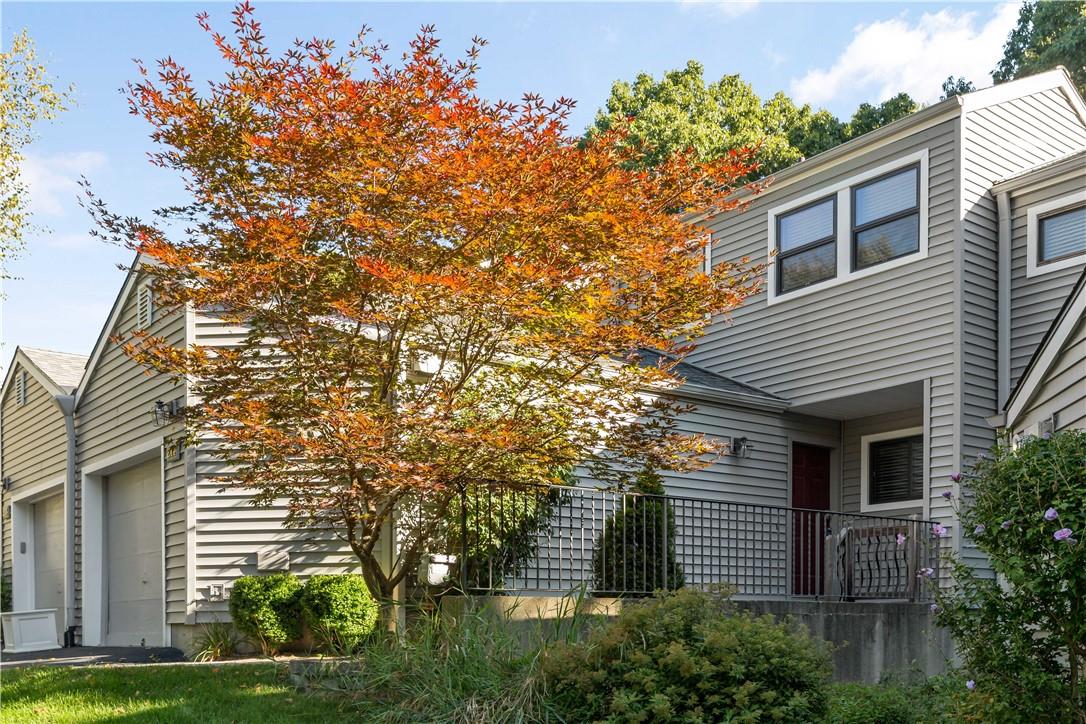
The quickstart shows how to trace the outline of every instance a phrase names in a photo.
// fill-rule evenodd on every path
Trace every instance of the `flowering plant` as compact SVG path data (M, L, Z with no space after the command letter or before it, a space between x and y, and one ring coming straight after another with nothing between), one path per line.
M1084 665L1086 658L1086 546L1075 539L1086 527L1086 431L1064 431L1047 438L1026 438L1016 446L997 444L991 454L979 459L964 481L971 493L959 510L963 531L969 531L976 548L986 555L996 579L977 570L977 563L953 557L949 562L954 585L936 592L936 620L952 632L972 683L963 701L984 721L1002 720L1005 713L1046 721L1086 721ZM1039 708L1031 718L1025 710L1035 702Z

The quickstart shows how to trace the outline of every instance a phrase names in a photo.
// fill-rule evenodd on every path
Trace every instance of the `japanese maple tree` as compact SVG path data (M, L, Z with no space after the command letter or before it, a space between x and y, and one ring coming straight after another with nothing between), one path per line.
M682 152L646 171L629 162L649 151L624 143L620 127L584 141L567 134L568 99L549 104L530 94L517 103L484 100L476 90L477 39L460 61L441 55L433 28L423 28L395 63L364 29L343 53L326 40L298 41L280 57L271 54L250 6L235 8L233 33L224 37L199 16L230 71L201 91L178 61L168 58L128 87L131 110L151 124L155 164L182 174L191 198L144 221L118 216L93 196L90 205L103 235L126 242L145 257L160 307L201 309L247 331L230 346L170 347L166 340L138 333L125 340L128 354L154 370L191 380L200 403L188 412L195 433L221 441L218 452L236 471L230 480L254 490L257 504L286 501L291 525L332 529L351 546L373 593L386 598L414 567L454 497L466 486L491 482L515 488L553 481L575 465L614 485L638 469L683 470L705 464L717 447L712 440L676 431L677 403L643 391L677 383L672 371L714 314L725 313L758 289L760 269L720 262L710 276L703 271L703 234L688 219L735 205L730 194L751 169L749 152L737 151L705 164ZM378 543L394 520L398 544L393 564L377 560ZM671 355L663 366L638 363L637 349L652 348Z

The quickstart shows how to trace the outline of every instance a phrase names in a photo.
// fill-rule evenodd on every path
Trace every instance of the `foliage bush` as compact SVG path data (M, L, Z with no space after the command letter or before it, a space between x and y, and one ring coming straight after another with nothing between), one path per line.
M971 498L959 510L963 528L989 560L999 579L982 578L960 560L952 559L953 586L937 592L937 622L951 630L971 680L968 691L961 696L958 718L967 721L1086 721L1086 705L1083 694L1083 660L1086 655L1086 546L1078 540L1086 531L1086 431L1064 431L1048 437L1029 437L1014 446L1003 442L977 462L967 480Z
M815 721L825 714L830 666L828 646L789 625L736 611L724 597L685 589L627 605L613 622L595 631L582 643L557 645L544 656L543 672L553 704L565 721L640 722L708 722Z
M231 658L237 655L238 649L244 641L233 624L216 621L204 625L200 633L195 637L193 660L198 662L217 661Z
M229 601L230 614L237 629L254 640L266 656L275 653L285 644L298 639L301 634L301 614L299 602L302 586L297 577L289 573L276 573L271 575L243 576L234 581Z
M823 724L941 724L951 720L949 713L955 693L963 690L964 677L942 676L927 678L904 679L896 676L891 676L877 684L850 683L835 683L831 685L827 712Z
M676 560L675 551L676 526L674 514L663 497L664 489L661 477L654 469L647 468L639 473L635 487L636 495L626 497L623 509L616 512L606 523L603 531L595 544L593 562L595 590L603 592L636 592L649 593L657 589L676 590L683 586L684 576L682 568Z
M314 575L305 583L300 599L302 617L312 633L318 645L332 653L347 653L355 650L362 641L374 631L378 619L379 605L369 592L363 576L356 574L337 575Z

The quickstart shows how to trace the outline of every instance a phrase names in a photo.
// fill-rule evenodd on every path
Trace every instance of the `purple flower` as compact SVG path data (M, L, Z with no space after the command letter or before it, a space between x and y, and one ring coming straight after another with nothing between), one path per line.
M1071 537L1073 533L1070 528L1062 528L1053 534L1054 539L1058 541L1069 540L1074 540Z
M918 577L929 578L934 575L934 569L929 567L925 567L918 570Z
M953 493L949 490L946 490L941 494L943 498L948 500L952 498Z
M975 687L975 681L971 679L966 681L966 688L972 691Z
M937 603L933 603L930 605L930 609L931 613L935 614L939 612L940 608Z
M1045 520L1050 521L1055 521L1058 517L1058 512L1054 507L1050 507L1045 511L1044 516Z
M962 478L962 474L959 472L955 472L949 476L950 480L956 483L960 482ZM948 493L944 493L944 497L949 497Z
M1005 530L1010 529L1012 525L1012 521L1010 520L1006 520L1001 524L1001 528Z
M946 527L938 523L932 524L932 534L937 537L941 538L946 537L950 534Z
M896 542L898 546L903 546L905 543L907 538L905 534L899 532L896 536Z
M985 532L986 528L984 524L978 524L974 530L974 535L980 535Z

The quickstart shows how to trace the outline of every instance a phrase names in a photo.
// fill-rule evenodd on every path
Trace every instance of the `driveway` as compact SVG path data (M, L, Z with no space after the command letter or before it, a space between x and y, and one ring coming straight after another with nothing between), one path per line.
M184 662L185 658L181 650L169 647L72 647L20 653L0 653L0 669L16 668L34 666L78 666L96 664L139 664Z

